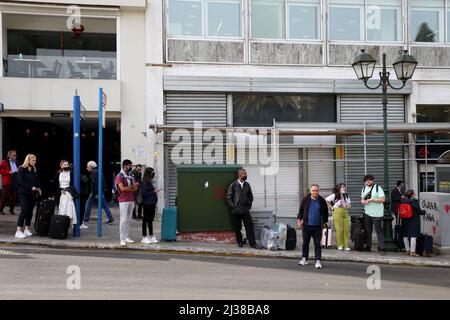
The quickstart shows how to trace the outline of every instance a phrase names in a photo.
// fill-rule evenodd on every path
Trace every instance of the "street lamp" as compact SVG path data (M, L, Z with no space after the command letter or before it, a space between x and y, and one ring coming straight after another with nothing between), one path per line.
M398 87L394 87L389 80L390 73L386 69L386 53L382 54L382 70L379 74L380 80L377 86L371 88L368 84L368 80L373 76L376 60L362 49L360 54L356 57L352 65L358 79L363 81L365 86L369 89L375 90L382 86L383 125L384 165L384 188L386 196L386 200L390 202L389 194L390 188L389 184L388 149L387 118L387 102L388 104L387 91L388 87L395 90L399 90L405 87L407 81L412 78L417 65L417 61L412 55L408 54L408 50L404 50L394 63L393 66L398 80L402 81L402 86ZM385 206L383 221L383 228L384 232L386 249L389 251L398 251L393 238L392 222L393 218L389 206Z

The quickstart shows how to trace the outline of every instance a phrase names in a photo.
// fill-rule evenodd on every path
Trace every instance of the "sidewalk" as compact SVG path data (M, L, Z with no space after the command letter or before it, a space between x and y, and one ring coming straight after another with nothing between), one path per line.
M225 244L198 243L186 242L163 242L147 245L141 243L141 220L132 220L130 228L131 238L137 242L122 248L119 244L119 212L117 207L112 207L112 212L116 220L115 225L102 225L102 237L100 241L97 236L97 219L91 219L89 229L81 230L81 238L73 238L70 232L68 239L64 240L56 240L35 235L26 239L18 239L14 237L17 220L20 209L16 207L16 216L0 215L0 245L32 245L56 248L89 249L138 250L152 252L201 254L233 256L286 258L300 260L301 256L301 232L297 232L298 239L297 244L297 249L292 251L279 251L257 250L247 247L239 248L235 245ZM333 249L322 249L322 259L326 264L326 261L340 261L398 265L441 267L450 268L450 255L435 255L429 258L421 257L410 257L402 253L383 253L375 251L370 252L340 251ZM160 218L158 214L159 221L154 221L154 236L160 240ZM311 245L310 254L310 259L314 259L314 252L313 245ZM97 216L97 208L93 209L91 217ZM372 246L376 249L376 240Z

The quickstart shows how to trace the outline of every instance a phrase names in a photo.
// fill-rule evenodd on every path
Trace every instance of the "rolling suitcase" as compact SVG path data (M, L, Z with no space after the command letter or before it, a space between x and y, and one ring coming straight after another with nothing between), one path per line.
M177 207L167 207L163 209L161 227L161 240L164 241L176 241L177 225Z
M292 226L288 225L287 226L286 245L286 247L285 245L286 250L294 250L296 247L297 242L297 238L296 229L291 227Z
M364 220L363 216L352 216L351 219L351 227L350 238L354 243L355 241L355 232L358 230L364 230Z
M37 203L37 207L35 220L34 227L35 230L39 236L47 236L48 234L51 218L54 214L55 206L55 201L51 199L47 199L41 201Z
M365 240L365 232L363 229L359 229L355 231L354 236L353 243L354 241L354 250L356 251L360 251L364 250Z
M416 253L422 256L431 257L431 256L433 252L433 238L432 236L427 234L423 232L417 237L416 242ZM423 230L423 215L422 217L422 223L421 225Z
M397 222L394 228L394 242L396 243L397 247L400 251L405 248L403 239L402 230L401 219L398 213L397 218Z
M287 225L283 223L275 223L274 226L274 231L278 232L279 236L280 243L279 248L281 250L286 250L287 232Z
M332 239L332 229L330 228L324 228L322 231L321 246L326 248L330 248L331 247Z
M50 225L48 233L49 237L53 239L65 239L68 237L68 233L71 221L70 217L62 215L53 215L51 218Z

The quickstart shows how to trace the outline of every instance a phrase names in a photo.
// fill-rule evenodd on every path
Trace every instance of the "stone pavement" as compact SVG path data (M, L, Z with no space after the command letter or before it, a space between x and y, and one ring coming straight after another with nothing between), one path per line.
M67 240L56 240L35 235L26 239L18 239L14 237L17 220L20 209L16 207L16 216L0 215L0 245L4 246L19 245L33 245L57 248L135 250L140 250L152 252L189 253L196 254L265 257L296 259L301 259L301 232L297 232L298 238L297 249L292 251L280 251L257 250L247 247L239 248L235 245L218 243L168 242L162 242L155 244L141 244L141 220L132 220L130 228L130 237L137 242L122 248L119 244L119 212L118 207L112 207L112 212L117 221L112 225L102 225L102 238L98 240L97 231L97 219L93 218L97 216L97 209L93 208L89 228L81 231L81 237L75 238L70 234ZM450 268L450 255L435 255L431 257L410 257L402 253L383 253L375 251L369 252L339 251L334 248L322 249L322 259L326 264L326 261L340 261L400 265L442 267ZM154 224L154 234L156 238L160 238L160 218L159 214ZM314 259L314 250L311 243L310 254L310 259ZM376 248L376 238L372 246ZM335 243L335 236L333 231L333 243Z

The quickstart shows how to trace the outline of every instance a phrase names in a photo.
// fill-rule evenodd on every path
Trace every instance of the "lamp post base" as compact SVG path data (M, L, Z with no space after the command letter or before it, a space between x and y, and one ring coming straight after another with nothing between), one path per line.
M387 252L398 252L398 248L393 238L393 233L392 222L394 218L390 213L388 214L387 215L385 211L385 214L383 218L383 228L385 244L385 248Z

